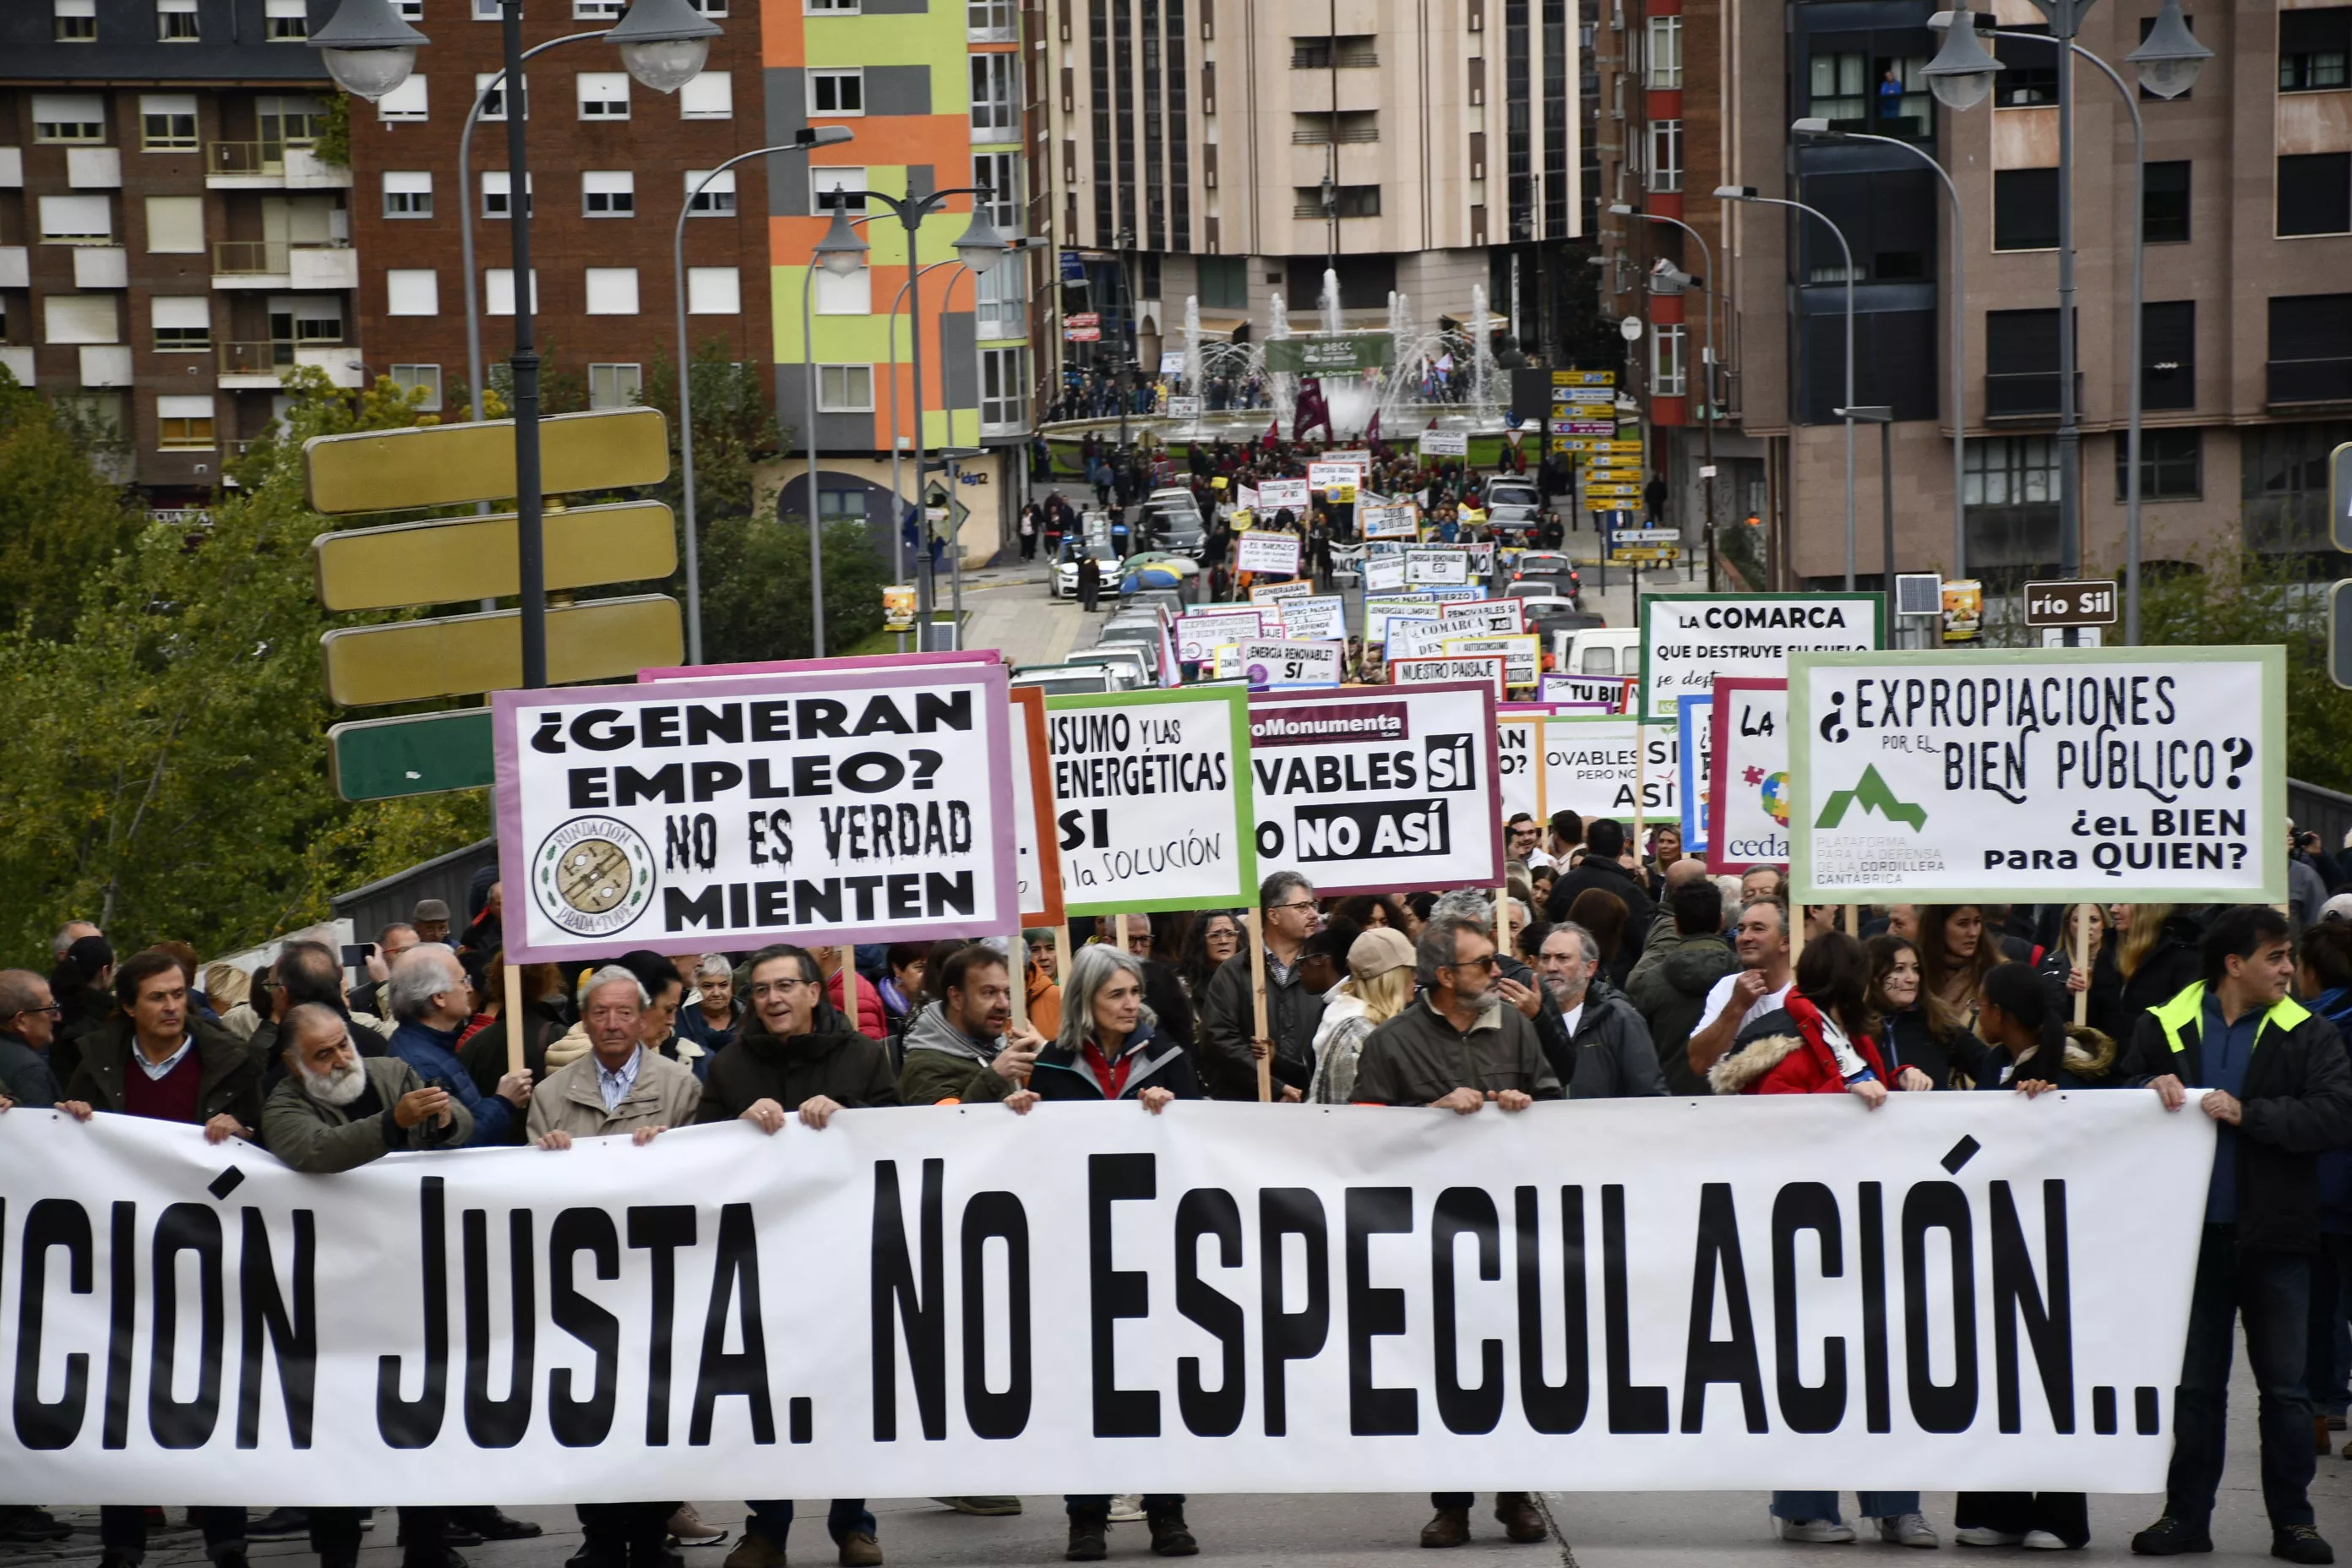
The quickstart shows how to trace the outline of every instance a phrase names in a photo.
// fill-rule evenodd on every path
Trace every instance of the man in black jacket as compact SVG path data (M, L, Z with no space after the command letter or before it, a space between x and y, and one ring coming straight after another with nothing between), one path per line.
M2182 1109L2189 1083L2209 1086L2198 1103L2219 1131L2192 1299L2163 1517L2133 1537L2134 1552L2164 1556L2213 1551L2208 1525L2222 1469L2234 1322L2242 1318L2251 1367L2258 1382L2262 1484L2275 1556L2298 1563L2332 1563L2333 1551L2316 1531L2307 1491L2315 1469L2305 1371L2311 1255L2317 1249L2319 1203L2316 1155L2352 1141L2352 1063L2336 1026L2286 995L2294 970L2286 919L2266 905L2234 906L2213 921L2201 945L2204 977L2139 1018L2119 1078L2157 1089L2168 1111Z
M1628 917L1622 940L1638 944L1646 939L1654 918L1656 904L1635 873L1622 862L1627 841L1624 825L1612 818L1597 818L1586 825L1584 842L1587 853L1575 868L1559 875L1547 901L1547 918L1555 923L1567 920L1577 895L1591 887L1614 894L1625 903Z
M50 1068L47 1054L59 1014L46 979L29 970L0 970L0 1098L32 1110L53 1107L58 1097L58 1087Z
M1666 1092L1655 1049L1645 1023L1627 999L1601 978L1598 939L1580 924L1565 922L1551 927L1543 939L1538 958L1542 988L1550 1005L1536 1022L1548 1060L1571 1100L1662 1096Z
M1256 1099L1256 1060L1261 1047L1271 1051L1276 1097L1298 1100L1311 1079L1315 1061L1313 1043L1323 1013L1323 998L1307 991L1297 971L1303 945L1320 922L1314 889L1299 872L1276 871L1263 880L1261 889L1268 1038L1256 1040L1251 956L1244 946L1213 973L1197 1015L1195 1060L1211 1098L1225 1100Z

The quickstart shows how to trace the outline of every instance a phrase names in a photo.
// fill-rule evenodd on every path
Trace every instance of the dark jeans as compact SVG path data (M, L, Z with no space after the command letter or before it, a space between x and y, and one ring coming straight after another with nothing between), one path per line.
M583 1552L593 1568L608 1568L625 1563L633 1568L651 1568L662 1560L667 1543L667 1522L679 1505L675 1501L637 1501L615 1503L578 1504L575 1510L583 1530Z
M354 1507L312 1508L309 1511L310 1549L324 1562L354 1562L361 1547L362 1521L370 1510ZM398 1510L404 1561L440 1564L444 1558L443 1530L446 1510L439 1508L403 1508Z
M2168 1479L2167 1512L2200 1534L2207 1530L2224 1463L2228 1387L2233 1351L2233 1323L2242 1317L2250 1363L2259 1388L2258 1420L2263 1503L2273 1528L2315 1522L2307 1491L2315 1468L2309 1405L2304 1393L2311 1258L2299 1255L2240 1249L2234 1225L2206 1225L2200 1249L2174 1425L2176 1439Z
M2090 1537L2085 1494L1963 1492L1957 1495L1954 1521L1955 1529L1987 1528L2020 1537L2039 1530L2055 1535L2073 1549L2086 1544Z
M780 1550L783 1549L796 1512L793 1500L752 1500L748 1505L751 1512L745 1524L746 1533L758 1533ZM851 1531L877 1535L877 1522L862 1500L831 1500L826 1519L828 1532L837 1546Z
M1073 1517L1108 1514L1111 1500L1109 1494L1066 1494L1066 1513ZM1185 1494L1144 1494L1140 1500L1148 1516L1169 1510L1181 1509L1186 1500Z
M2323 1234L2320 1254L2313 1259L2306 1363L2306 1394L2315 1414L2344 1414L2352 1402L2352 1359L2347 1356L2347 1319L2352 1319L2352 1235Z
M100 1544L106 1552L122 1555L134 1563L142 1560L148 1530L142 1507L114 1505L100 1508ZM226 1552L243 1552L246 1549L247 1510L236 1507L203 1507L193 1510L202 1531L207 1555L216 1559Z
M1772 1517L1785 1521L1823 1520L1843 1523L1838 1491L1775 1490L1769 1508ZM1856 1492L1859 1518L1869 1519L1893 1518L1920 1510L1920 1497L1916 1491L1864 1491Z

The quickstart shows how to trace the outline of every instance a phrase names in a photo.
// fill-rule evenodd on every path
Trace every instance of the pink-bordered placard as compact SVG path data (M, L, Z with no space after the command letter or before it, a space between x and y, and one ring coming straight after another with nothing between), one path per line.
M879 655L862 658L835 658L740 662L712 665L643 668L636 678L645 683L772 674L792 674L827 670L908 668L958 664L1002 664L999 649L978 649Z
M805 945L931 940L1011 931L1020 922L1016 852L1010 826L1013 805L1010 725L1013 712L1006 668L993 658L953 660L971 668L980 686L990 775L987 789L992 821L1007 828L990 835L994 904L951 919L817 927L750 928L670 935L624 929L609 940L533 947L527 902L517 907L508 936L522 935L526 945L508 948L506 961L514 963L577 961L642 950L670 954L755 947L772 941ZM526 714L542 710L644 706L650 697L644 683L493 692L494 793L502 882L530 900L530 864L537 846L526 842L520 792L520 749ZM795 662L795 668L705 679L706 667L695 667L692 679L661 679L664 704L773 697L836 696L845 687L888 690L926 689L939 685L940 656L908 656L927 661L924 667L853 659Z
M1710 714L1710 771L1708 784L1709 823L1721 824L1727 820L1728 788L1728 752L1727 733L1734 703L1727 700L1741 691L1787 691L1786 679L1717 678L1713 681L1714 703ZM1712 832L1706 862L1710 874L1739 875L1758 866L1786 869L1783 862L1734 860L1727 854L1718 858L1716 851L1724 840L1723 833Z

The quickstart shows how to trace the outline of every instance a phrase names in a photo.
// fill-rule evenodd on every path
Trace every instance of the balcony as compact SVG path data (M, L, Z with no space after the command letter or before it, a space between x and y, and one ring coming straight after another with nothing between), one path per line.
M2059 374L2053 372L1988 374L1985 378L1985 416L1988 421L2017 421L2054 420L2059 413L2061 387ZM2076 405L2079 416L2082 405L2082 372L2075 373Z
M214 242L213 287L221 289L287 289L303 290L346 290L357 288L357 253L351 246L332 243L295 243L275 240L236 240Z
M2352 402L2352 356L2304 359L2271 359L2267 363L2267 401L2273 405L2299 404L2332 404Z
M352 183L352 171L321 163L310 145L273 141L216 142L205 144L206 181L208 188L264 190L349 188Z
M303 343L280 340L226 342L216 345L220 387L226 390L278 390L287 370L308 367L323 370L333 385L352 390L364 385L364 371L360 351L355 345Z

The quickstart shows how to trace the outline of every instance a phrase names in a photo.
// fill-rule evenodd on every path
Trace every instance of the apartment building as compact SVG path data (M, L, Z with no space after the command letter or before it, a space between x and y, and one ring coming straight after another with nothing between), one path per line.
M803 126L845 126L855 140L767 166L778 408L784 424L805 432L811 416L803 345L817 366L814 426L821 456L817 504L821 516L860 516L890 530L890 484L915 495L911 458L919 433L926 453L960 450L959 533L972 551L992 551L1013 508L1023 467L1014 452L1031 428L1033 256L1013 255L980 274L960 263L952 246L970 227L976 201L1008 239L1027 231L1029 74L1023 67L1021 13L1010 0L763 0L765 134L770 142L789 142ZM840 210L869 245L866 267L846 277L811 268L809 258ZM876 193L900 198L979 189L987 195L952 195L912 236ZM788 511L801 507L798 470L778 479ZM919 399L913 375L919 333L924 375Z
M2352 427L2352 7L2190 1L2189 25L2214 54L2189 92L2168 101L2136 89L2147 143L2141 228L2147 268L2141 363L2128 363L2134 145L2124 100L2093 68L2077 70L2074 170L2084 571L2113 572L2125 553L2123 440L2131 376L2143 389L2144 556L2159 563L2237 545L2326 563L2325 456ZM1952 568L1952 420L1963 421L1966 568L1996 583L2053 574L2059 560L2056 60L2053 47L2029 38L1996 42L2004 68L1988 102L1958 114L1933 102L1919 70L1936 51L1927 0L1729 0L1724 45L1727 104L1718 142L1725 179L1817 205L1841 226L1855 258L1857 403L1895 407L1895 569ZM1742 426L1768 445L1778 538L1790 576L1819 584L1843 574L1843 435L1831 410L1843 401L1846 270L1836 240L1822 224L1780 208L1743 204L1715 220L1727 226ZM1949 406L1950 210L1934 174L1899 146L1796 142L1790 122L1810 115L1930 151L1956 180L1966 244L1965 406ZM2157 11L2155 0L2120 0L2091 11L2079 41L2121 70ZM1880 573L1876 443L1864 438L1858 466L1859 573ZM1993 0L2001 28L2045 31L2030 0Z
M729 158L764 144L758 5L742 0L696 0L720 28L702 73L673 95L652 91L627 76L614 49L596 37L625 9L620 0L540 0L524 10L525 47L554 45L528 64L520 92L489 91L472 134L469 170L460 173L460 150L469 111L503 68L500 8L496 0L404 0L404 13L429 37L409 79L376 103L352 102L353 232L367 260L358 298L371 373L425 389L425 404L461 418L469 405L461 215L470 203L485 382L502 384L517 301L509 224L518 196L508 153L509 114L526 115L534 306L546 412L635 403L658 365L675 365L678 350L672 239L691 191ZM730 361L765 365L772 360L766 267L767 184L757 161L721 175L702 191L684 222L688 331L696 348L716 344Z
M79 406L117 431L128 452L118 471L158 510L203 507L215 492L225 459L267 426L278 405L284 370L313 365L344 386L361 384L354 293L360 275L348 210L351 173L317 155L333 92L307 35L326 15L328 0L16 0L0 9L0 361L18 381Z
M1341 306L1355 326L1384 322L1390 290L1405 292L1420 322L1467 318L1474 286L1487 288L1493 310L1515 321L1532 345L1540 341L1538 268L1555 265L1556 242L1583 233L1578 21L1568 0L1297 0L1267 6L1239 0L1049 0L1045 179L1062 258L1060 312L1097 314L1101 340L1067 345L1071 363L1117 356L1130 338L1146 372L1180 345L1185 299L1197 297L1203 328L1220 337L1249 320L1261 338L1275 293L1303 331L1315 314L1327 267L1339 275Z

